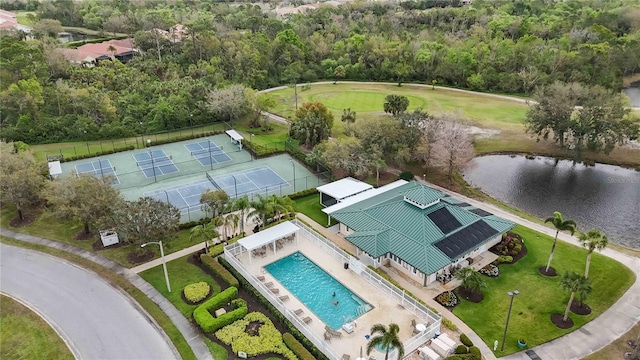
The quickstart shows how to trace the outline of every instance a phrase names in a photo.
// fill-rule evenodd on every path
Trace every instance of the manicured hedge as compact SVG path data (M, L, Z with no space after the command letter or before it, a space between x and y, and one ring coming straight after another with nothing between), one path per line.
M223 257L219 257L218 259L220 263L236 277L240 282L242 287L253 294L261 304L263 304L271 313L275 317L281 321L287 328L290 333L315 357L320 360L328 360L328 358L308 339L279 311L258 291L227 262Z
M220 328L229 324L236 320L245 316L248 310L245 300L236 299L239 290L235 287L230 287L205 302L194 310L193 317L196 322L204 332L213 332ZM233 299L235 300L231 302L234 304L235 310L227 313L218 318L216 318L210 313L222 307ZM243 314L241 316L237 317L239 314Z
M455 350L455 354L466 354L468 351L467 347L464 345L458 345Z
M453 331L456 331L457 329L457 325L456 325L450 320L448 318L442 317L442 324L448 328Z
M406 181L410 181L414 180L414 174L410 171L404 171L399 175L399 179L406 180Z
M198 283L193 283L186 286L183 291L185 297L188 301L192 303L196 303L206 298L209 293L211 289L210 285L205 282L196 282Z
M289 198L293 200L311 195L313 195L317 193L317 189L315 188L310 188L312 189L308 189L301 191L288 195Z
M469 352L472 356L474 360L481 360L482 358L482 356L479 348L475 346L471 346L469 349Z
M470 347L474 345L473 343L466 334L464 334L464 333L460 335L460 341L466 346Z
M179 228L180 230L191 229L196 226L201 225L207 224L211 221L211 217L206 217L196 221L192 221L184 223L179 224Z
M222 278L229 286L234 287L238 287L239 285L238 279L235 277L224 267L213 258L207 254L203 254L199 257L204 265Z
M315 358L300 342L296 340L294 336L289 333L284 333L282 337L284 342L288 348L292 350L297 357L302 360L315 360Z
M60 163L72 161L106 155L127 151L134 150L136 146L132 145L131 146L119 147L114 149L95 152L94 153L75 156L64 157L60 159Z

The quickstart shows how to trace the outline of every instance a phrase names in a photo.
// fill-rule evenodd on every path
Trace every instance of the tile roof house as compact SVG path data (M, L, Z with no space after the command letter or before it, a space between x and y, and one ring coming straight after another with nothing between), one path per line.
M87 66L94 66L97 61L111 59L115 58L124 63L131 59L135 54L139 52L133 45L133 39L123 39L121 40L111 40L99 43L91 43L80 46L75 49L69 48L60 48L59 50L71 63Z
M331 206L323 210L339 222L339 232L358 249L356 254L366 265L381 266L384 262L389 264L426 286L437 279L437 274L452 265L468 265L468 259L478 256L500 241L502 234L513 228L515 224L449 196L440 191L414 181L390 187L387 191L379 192L372 196L348 205L337 203L338 210L332 211Z
M25 26L18 23L16 14L12 12L0 9L0 31L7 31L11 32L16 31L21 31L28 34L33 30L29 27Z

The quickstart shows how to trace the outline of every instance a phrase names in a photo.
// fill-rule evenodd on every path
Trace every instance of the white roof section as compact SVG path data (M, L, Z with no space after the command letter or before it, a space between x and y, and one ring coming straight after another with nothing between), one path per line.
M254 234L239 240L238 243L248 251L256 249L299 231L299 227L289 221L287 221Z
M331 206L322 209L323 212L330 215L334 212L356 203L380 194L390 190L398 187L407 183L407 181L403 180L397 180L395 182L357 194L341 201Z
M335 181L328 184L317 187L317 190L322 193L326 194L332 197L337 200L339 200L373 189L373 186L366 183L350 177Z
M225 131L227 135L231 137L232 139L236 141L240 141L244 139L244 137L236 131L234 130L228 130L226 131Z
M62 174L61 162L59 161L54 161L52 162L48 162L48 164L49 172L50 176L54 177Z

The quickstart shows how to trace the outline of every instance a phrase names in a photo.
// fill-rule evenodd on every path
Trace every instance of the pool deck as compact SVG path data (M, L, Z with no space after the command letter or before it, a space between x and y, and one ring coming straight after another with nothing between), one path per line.
M382 293L351 270L344 269L343 264L332 257L308 239L303 232L298 232L297 240L285 244L283 248L274 252L272 247L268 247L265 257L254 256L249 265L249 256L247 252L237 257L254 276L265 276L264 283L273 282L273 289L279 289L278 296L288 295L289 299L283 303L292 310L303 309L302 318L309 316L312 320L308 325L314 333L321 337L325 332L325 324L269 273L263 267L269 264L299 251L361 298L375 308L356 319L357 325L352 333L348 334L343 330L339 330L343 335L339 338L333 337L328 343L336 353L350 355L353 359L358 358L361 346L365 353L367 342L365 335L370 334L371 327L375 324L387 325L394 322L400 326L399 336L403 343L413 336L411 324L411 319L416 319L417 324L426 322L418 319L415 314L403 308L387 295ZM369 355L384 359L384 354L375 350ZM394 355L389 359L395 359Z

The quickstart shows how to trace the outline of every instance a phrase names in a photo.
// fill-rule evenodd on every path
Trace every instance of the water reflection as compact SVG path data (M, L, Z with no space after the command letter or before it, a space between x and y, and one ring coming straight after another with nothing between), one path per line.
M464 176L467 181L495 198L541 218L549 216L556 210L562 212L565 217L577 221L580 230L600 228L608 235L611 241L636 248L640 248L640 172L610 165L597 164L593 168L567 161L540 157L530 161L522 156L493 155L475 158Z

